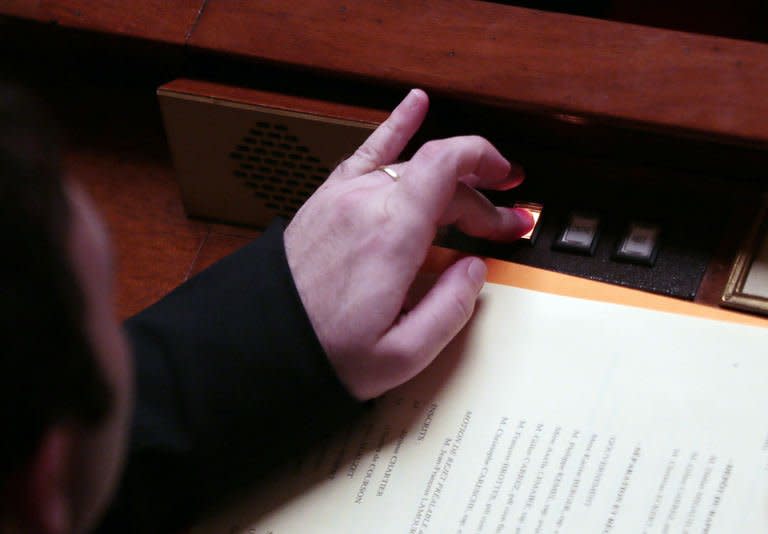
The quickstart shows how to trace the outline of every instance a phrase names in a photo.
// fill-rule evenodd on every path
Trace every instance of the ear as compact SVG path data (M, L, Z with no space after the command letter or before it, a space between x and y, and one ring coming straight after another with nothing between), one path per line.
M37 450L26 467L21 473L16 487L17 499L16 507L18 520L24 532L39 532L43 534L57 534L70 532L72 525L72 482L74 451L76 440L75 432L69 425L59 424L48 430L41 440Z

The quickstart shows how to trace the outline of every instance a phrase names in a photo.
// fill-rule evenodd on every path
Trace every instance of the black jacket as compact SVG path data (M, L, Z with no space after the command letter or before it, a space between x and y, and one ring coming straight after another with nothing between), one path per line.
M337 380L317 339L296 290L285 256L282 224L275 224L259 239L185 283L157 303L124 324L135 355L136 400L127 465L116 498L98 532L178 532L239 489L256 484L265 473L351 418L362 406L353 400Z

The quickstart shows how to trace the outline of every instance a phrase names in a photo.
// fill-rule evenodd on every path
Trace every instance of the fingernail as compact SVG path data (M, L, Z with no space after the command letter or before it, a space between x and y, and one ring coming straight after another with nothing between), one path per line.
M406 98L412 107L417 106L419 101L418 96L424 92L417 88L411 89Z
M486 278L487 272L487 268L484 262L478 258L474 258L470 263L467 271L470 278L475 284L478 289L484 284Z
M506 181L501 185L500 190L504 190L511 189L520 185L524 181L525 177L525 173L523 167L513 162L510 162L510 170L507 177Z

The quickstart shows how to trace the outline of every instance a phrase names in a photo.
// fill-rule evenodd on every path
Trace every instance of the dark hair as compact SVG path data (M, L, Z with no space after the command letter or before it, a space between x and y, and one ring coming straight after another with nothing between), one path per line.
M17 89L0 85L0 252L0 376L0 490L4 489L10 477L29 461L45 431L58 421L71 420L93 426L102 421L111 408L111 393L85 333L83 295L72 270L67 243L70 228L69 204L61 182L56 136L51 123L41 110L40 104Z

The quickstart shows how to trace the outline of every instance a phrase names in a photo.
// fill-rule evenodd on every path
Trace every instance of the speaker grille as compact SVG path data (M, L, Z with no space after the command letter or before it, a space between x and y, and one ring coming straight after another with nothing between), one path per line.
M324 182L340 160L355 150L388 115L384 112L342 104L189 80L176 80L158 90L165 125L186 211L190 215L218 221L265 228L275 216L291 218L312 193Z
M290 219L312 193L325 181L331 171L286 125L274 122L258 121L253 124L228 156L235 164L231 175L252 191L254 196L277 215Z

